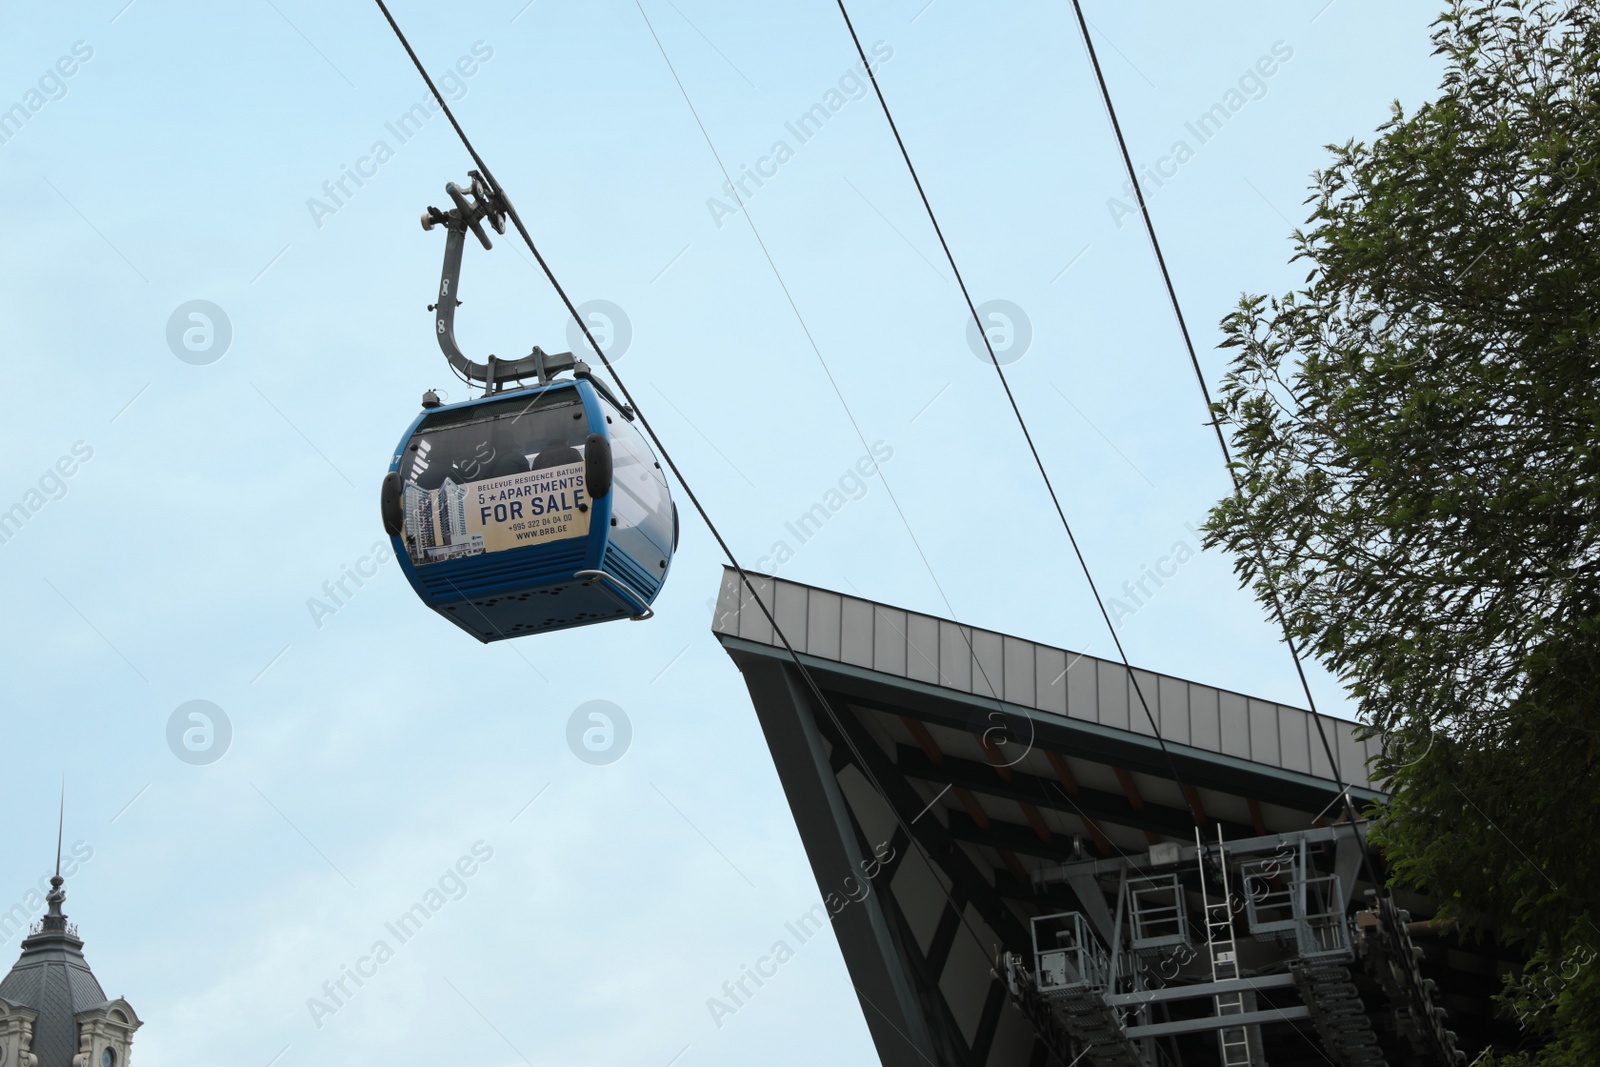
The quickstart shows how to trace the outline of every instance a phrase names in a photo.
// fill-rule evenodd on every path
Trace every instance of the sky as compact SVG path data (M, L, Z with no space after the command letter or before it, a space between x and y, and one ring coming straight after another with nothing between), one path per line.
M27 519L0 543L0 595L5 605L0 918L49 873L63 778L68 902L98 978L147 1020L134 1045L141 1062L293 1067L390 1059L499 1065L874 1064L877 1060L832 934L805 942L732 1017L707 1006L820 898L740 676L708 630L723 558L681 494L683 540L654 617L481 646L422 606L382 547L378 483L426 388L467 399L434 345L429 312L444 240L416 221L472 165L423 85L373 4L90 0L0 7L0 109L22 106L0 142L0 193L11 207L0 270L10 402L0 433L0 511L21 504ZM1109 658L1113 649L953 281L834 3L520 0L439 4L394 0L393 10L575 302L600 310L624 379L745 566ZM1228 482L1066 0L875 0L850 9L973 299L990 311L1011 382L1098 584L1122 601L1118 631L1135 665L1303 706L1289 656L1223 556L1203 552L1135 603L1124 590L1194 535ZM1086 12L1210 383L1226 371L1217 324L1244 293L1285 292L1304 278L1289 241L1327 144L1370 138L1395 101L1414 109L1438 84L1428 4L1314 0L1188 5L1086 1ZM457 336L474 357L570 349L567 315L526 251L508 239L466 250ZM569 746L569 721L597 706L626 728L598 764ZM785 526L838 489L846 502L803 544ZM1336 682L1314 673L1319 708L1350 714ZM871 448L888 453L879 478L848 477ZM402 940L389 927L420 902L430 917ZM717 157L747 183L742 209L725 191ZM790 126L820 103L828 117L797 133Z

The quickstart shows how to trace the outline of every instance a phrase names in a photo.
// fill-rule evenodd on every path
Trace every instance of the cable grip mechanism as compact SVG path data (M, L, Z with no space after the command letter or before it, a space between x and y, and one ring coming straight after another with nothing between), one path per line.
M428 306L434 312L437 341L447 361L470 381L482 384L487 394L501 391L507 384L533 377L542 385L566 370L586 375L589 367L571 353L548 354L536 345L528 355L515 360L502 360L491 354L482 364L462 354L454 336L454 314L461 301L457 298L466 233L469 229L487 251L494 247L482 223L487 221L497 234L504 234L510 206L503 192L489 185L478 170L470 171L466 189L451 181L444 188L454 206L444 211L430 204L419 219L425 232L442 226L447 234L437 303Z

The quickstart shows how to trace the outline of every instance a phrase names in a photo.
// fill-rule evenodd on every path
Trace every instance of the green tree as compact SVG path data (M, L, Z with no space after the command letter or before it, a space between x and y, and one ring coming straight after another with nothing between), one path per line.
M1408 115L1398 104L1371 142L1330 146L1331 164L1315 174L1307 226L1294 234L1295 256L1309 267L1304 287L1276 299L1250 295L1221 323L1233 358L1214 412L1233 440L1240 492L1212 510L1207 543L1228 548L1241 578L1265 604L1280 604L1294 642L1333 670L1353 694L1365 723L1388 739L1377 769L1392 791L1376 833L1398 881L1428 891L1465 925L1524 942L1534 961L1508 984L1503 1007L1523 1021L1528 1042L1500 1063L1592 1066L1600 1060L1600 797L1600 183L1600 0L1454 2L1432 27L1446 72L1437 98Z

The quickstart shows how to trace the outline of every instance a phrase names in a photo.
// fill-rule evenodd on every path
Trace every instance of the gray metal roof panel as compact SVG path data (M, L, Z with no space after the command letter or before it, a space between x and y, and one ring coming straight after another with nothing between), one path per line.
M1018 706L1118 730L1151 736L1151 727L1138 706L1127 671L1118 663L773 577L749 575L797 653L984 698L995 696ZM1136 674L1166 741L1332 782L1327 757L1309 711L1139 669ZM731 568L725 568L712 631L781 650L782 644ZM1379 750L1377 740L1357 741L1354 722L1319 714L1347 786L1377 791L1365 762Z

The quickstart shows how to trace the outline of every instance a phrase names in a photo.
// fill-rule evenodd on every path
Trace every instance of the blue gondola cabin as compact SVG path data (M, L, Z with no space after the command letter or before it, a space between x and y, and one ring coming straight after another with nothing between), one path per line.
M427 605L481 641L486 642L624 618L646 619L668 572L677 537L677 517L663 473L628 411L599 384L584 376L448 406L426 407L403 436L383 485L383 518L408 581Z

